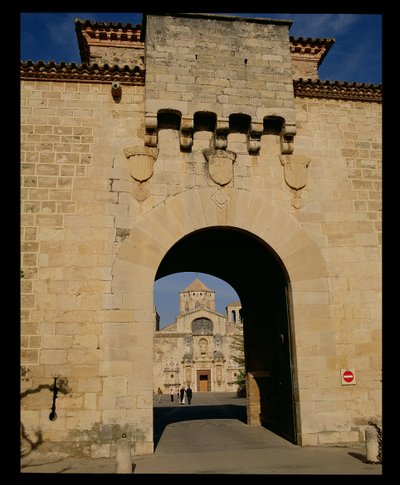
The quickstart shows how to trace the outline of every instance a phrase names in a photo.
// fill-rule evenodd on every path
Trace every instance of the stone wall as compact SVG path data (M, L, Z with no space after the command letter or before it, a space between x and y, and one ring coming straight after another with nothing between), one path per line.
M24 81L21 90L21 210L22 287L21 306L21 364L24 369L23 391L29 388L35 391L22 400L22 422L32 437L39 428L46 443L54 450L60 440L71 441L70 452L94 448L93 454L110 453L110 439L116 422L131 409L129 420L136 433L140 434L141 408L151 406L150 400L144 404L136 401L141 399L128 390L131 385L126 373L128 366L134 379L133 363L106 365L116 345L120 355L129 344L143 346L139 336L132 336L130 341L119 342L119 333L131 318L130 313L119 310L121 304L111 292L111 272L115 256L125 234L123 228L132 226L140 208L124 193L122 185L129 183L123 148L143 132L143 110L144 88L125 86L121 103L113 102L110 85L103 84ZM50 390L40 386L52 384L54 375L67 379L71 391L57 399L57 421L50 422L48 417L53 396ZM96 431L101 422L107 431L101 437ZM152 443L152 433L150 429L144 439ZM117 160L119 155L125 162L123 169ZM148 375L151 390L151 368Z
M326 260L329 273L329 299L330 315L323 314L316 306L310 314L304 302L299 302L303 309L296 320L296 326L303 329L297 336L297 345L309 347L303 362L298 362L300 387L304 387L301 408L310 412L310 419L302 424L304 432L325 422L326 431L306 440L308 444L328 443L363 439L359 434L369 419L381 420L381 280L382 276L381 259L381 105L372 103L307 99L296 99L297 127L296 148L310 154L311 160L308 170L308 180L304 195L305 206L294 215L318 244ZM357 368L357 385L345 387L340 384L339 370L349 368ZM334 342L334 354L325 352L330 342ZM324 358L315 356L316 348L323 352ZM320 370L315 376L309 375L317 366Z

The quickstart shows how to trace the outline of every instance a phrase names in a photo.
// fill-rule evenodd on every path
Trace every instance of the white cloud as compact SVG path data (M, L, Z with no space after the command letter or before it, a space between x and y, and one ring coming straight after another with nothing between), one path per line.
M296 37L329 38L335 38L336 36L345 34L352 28L359 19L359 15L349 14L287 14L290 15L290 19L294 21L290 33Z

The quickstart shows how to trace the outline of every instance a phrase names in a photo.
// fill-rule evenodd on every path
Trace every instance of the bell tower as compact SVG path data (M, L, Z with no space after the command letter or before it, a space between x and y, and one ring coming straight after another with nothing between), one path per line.
M207 309L215 312L215 292L206 287L197 277L188 287L179 293L179 302L180 314L186 313L192 311L199 309Z

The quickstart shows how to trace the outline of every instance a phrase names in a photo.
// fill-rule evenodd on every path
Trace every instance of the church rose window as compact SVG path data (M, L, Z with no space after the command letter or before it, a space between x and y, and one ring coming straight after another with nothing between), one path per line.
M192 331L193 335L211 335L213 331L213 326L212 322L208 319L204 318L198 318L192 322Z

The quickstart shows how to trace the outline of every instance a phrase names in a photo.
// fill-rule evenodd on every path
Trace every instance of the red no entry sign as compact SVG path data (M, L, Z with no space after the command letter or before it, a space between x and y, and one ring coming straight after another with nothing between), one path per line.
M347 369L342 369L341 371L342 385L351 384L355 384L355 374L353 370Z
M343 373L343 379L347 382L352 382L354 378L354 373L348 370Z

